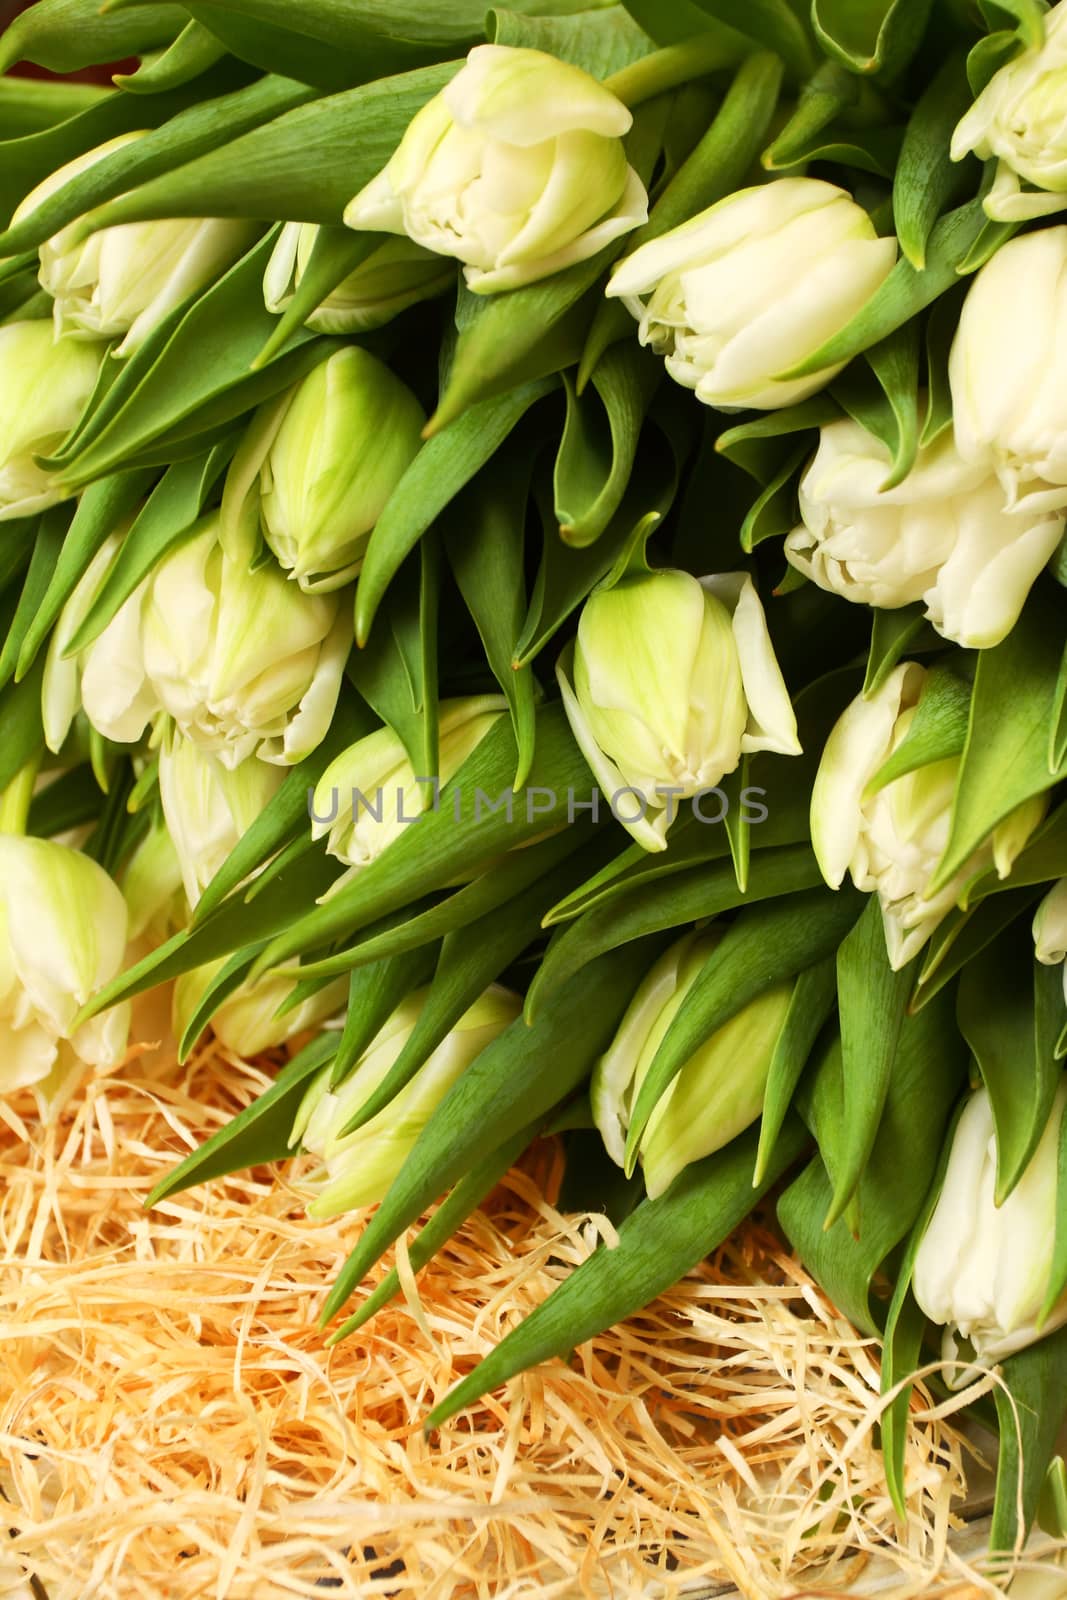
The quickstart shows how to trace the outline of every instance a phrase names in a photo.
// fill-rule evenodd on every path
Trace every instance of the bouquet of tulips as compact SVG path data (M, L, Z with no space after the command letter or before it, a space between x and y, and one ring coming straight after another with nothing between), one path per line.
M992 1545L1010 1552L1034 1523L1067 1535L1067 1472L1054 1451L1067 1391L1067 218L1067 0L520 0L486 14L483 0L36 0L0 37L0 70L31 62L56 76L0 78L0 1090L33 1089L43 1118L126 1050L132 998L170 982L181 1053L208 1029L245 1057L297 1040L268 1090L165 1179L153 1199L249 1165L310 1151L312 1217L376 1206L322 1310L340 1340L398 1290L396 1271L360 1286L404 1231L418 1271L532 1141L550 1131L566 1140L568 1202L612 1217L619 1241L598 1249L429 1416L434 1423L649 1303L761 1204L842 1312L884 1341L882 1439L890 1492L901 1509L909 1376L934 1362L949 1389L992 1369L1000 1451ZM104 89L63 78L99 63L124 65Z

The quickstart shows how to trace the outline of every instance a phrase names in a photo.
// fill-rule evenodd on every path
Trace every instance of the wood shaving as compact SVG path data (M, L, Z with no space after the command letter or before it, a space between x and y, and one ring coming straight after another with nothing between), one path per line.
M418 1318L402 1295L346 1343L328 1350L315 1322L324 1293L359 1234L359 1219L306 1220L296 1162L216 1181L144 1211L143 1196L167 1169L268 1083L273 1064L243 1064L212 1043L181 1068L159 1051L132 1051L121 1072L94 1079L51 1128L36 1124L30 1102L5 1108L1 1125L0 1472L14 1572L32 1576L51 1600L266 1600L327 1594L449 1600L483 1597L677 1596L714 1583L756 1598L853 1585L879 1552L907 1591L985 1582L953 1557L947 1540L965 1489L966 1445L920 1387L914 1395L907 1449L908 1527L896 1527L877 1452L878 1350L840 1318L766 1225L747 1224L709 1262L642 1313L560 1361L526 1375L426 1440L420 1425L430 1406L604 1237L606 1219L563 1215L553 1205L563 1158L554 1141L537 1146L417 1281Z

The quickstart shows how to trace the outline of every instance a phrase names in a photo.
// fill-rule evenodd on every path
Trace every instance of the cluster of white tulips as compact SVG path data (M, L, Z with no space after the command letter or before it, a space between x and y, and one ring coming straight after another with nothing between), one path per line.
M604 1152L591 1184L616 1197L621 1242L559 1290L583 1338L689 1268L772 1189L784 1233L844 1312L887 1341L887 1391L905 1315L941 1330L929 1348L956 1386L1000 1362L1006 1390L1064 1408L1067 1241L1064 1135L1067 975L1067 224L1067 4L994 6L999 32L955 13L932 26L863 0L840 27L784 0L737 6L642 7L538 5L425 27L417 61L384 16L308 0L247 51L221 33L211 68L147 8L117 7L106 29L151 75L64 119L54 83L39 86L41 134L0 123L14 173L0 241L0 602L0 908L0 1088L55 1117L88 1073L117 1071L136 1038L135 995L172 980L175 1044L271 1058L280 1073L260 1113L286 1128L314 1218L380 1205L324 1308L332 1317L379 1255L443 1194L454 1227L534 1137L598 1129ZM516 1330L434 1416L568 1345L549 1312ZM11 30L6 59L51 60L61 7L39 0ZM946 38L971 55L952 128ZM214 1140L159 1188L191 1183L221 1149ZM359 66L368 26L395 72ZM999 1499L995 1538L1020 1527ZM77 59L101 59L88 21Z

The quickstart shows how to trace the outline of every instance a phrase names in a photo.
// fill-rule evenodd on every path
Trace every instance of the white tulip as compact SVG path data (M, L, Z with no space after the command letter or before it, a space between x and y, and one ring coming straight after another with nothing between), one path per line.
M391 161L347 206L343 220L352 229L403 234L432 251L462 261L468 287L481 294L530 283L588 258L647 219L647 197L638 175L628 166L622 140L632 124L631 112L607 89L579 68L542 52L487 44L475 47L453 80L415 115Z
M1067 1081L1062 1081L1037 1148L1017 1184L999 1207L995 1202L997 1151L994 1119L988 1093L984 1088L971 1095L956 1126L941 1193L917 1252L913 1280L914 1295L925 1315L944 1327L943 1356L948 1362L962 1359L965 1369L946 1375L949 1383L959 1387L973 1376L973 1366L960 1349L960 1340L968 1342L980 1367L991 1366L1067 1322L1067 1294L1062 1295L1042 1324L1039 1317L1048 1293L1056 1225L1060 1126L1067 1101Z
M73 222L40 246L40 284L53 299L56 332L78 339L109 339L123 334L117 354L130 355L169 312L213 281L245 251L256 236L256 226L247 222L222 219L181 218L124 224L85 235L81 222ZM125 134L70 161L33 189L17 208L12 222L24 221L40 203L103 158L144 135L136 132Z
M439 294L453 281L454 267L440 256L404 238L388 238L349 274L307 318L305 324L318 333L333 334L363 332L382 326L411 305ZM264 302L270 313L285 313L306 272L320 228L316 224L285 223L266 268L263 282Z
M127 911L123 895L107 873L89 857L56 842L0 833L0 1089L7 1093L30 1085L44 1109L54 1111L73 1090L86 1067L113 1067L125 1054L129 1021L129 1005L117 1005L75 1029L77 1012L122 969L126 947Z
M617 816L646 850L662 850L679 801L711 790L738 765L744 752L763 750L799 755L795 717L768 633L764 612L750 577L740 572L697 579L682 571L663 569L626 576L612 588L594 591L582 609L573 654L565 650L556 669L571 729L603 792L611 798L631 793L633 800L618 800Z
M329 765L317 785L311 803L313 839L327 838L327 851L351 868L363 867L376 857L435 802L435 788L431 774L416 774L400 738L385 725L351 745ZM506 701L498 694L442 701L439 708L439 750L437 787L445 786L506 710Z
M307 1180L317 1196L308 1207L310 1217L325 1218L381 1201L446 1092L472 1062L522 1012L519 997L494 984L463 1015L412 1078L381 1111L353 1133L346 1135L342 1130L383 1081L399 1057L418 1020L428 992L422 989L407 998L370 1043L353 1072L332 1092L328 1086L332 1067L326 1067L312 1082L294 1122L291 1142L320 1157L322 1165Z
M295 763L319 744L330 726L353 636L351 614L335 595L305 595L271 564L251 569L246 548L229 555L219 543L217 514L205 517L196 533L163 559L81 657L81 700L90 722L104 736L124 743L140 739L152 717L166 711L181 732L232 770L250 755L281 766Z
M1067 226L1042 228L1009 241L978 272L966 296L950 356L949 371L957 447L965 460L986 463L995 471L1006 489L1009 508L1030 514L1067 507L1067 389L1062 382L1063 352L1067 347Z
M195 907L205 889L241 838L254 824L284 780L280 768L255 760L244 760L232 769L193 741L178 735L164 739L159 755L159 786L163 815L181 867L182 879L190 907Z
M1016 623L1032 584L1058 546L1065 526L1061 512L1040 512L1020 516L1006 509L1004 488L986 463L962 459L949 429L921 451L908 475L892 489L883 488L891 468L891 454L881 440L849 417L823 425L817 451L798 485L801 523L785 540L785 553L791 564L822 588L854 602L890 609L922 601L929 621L942 636L971 649L998 644Z
M996 180L983 202L986 213L997 221L1023 221L1067 207L1067 6L1060 2L1044 16L1044 44L1027 48L996 71L959 123L951 139L951 159L958 161L972 152L982 159L997 158ZM1024 191L1023 182L1033 187Z
M182 865L167 827L161 817L150 827L122 870L120 884L128 910L128 944L154 949L188 923L189 903L184 889Z
M228 996L212 1015L210 1025L219 1042L236 1056L248 1061L267 1050L276 1048L309 1029L318 1027L344 1010L348 989L348 977L333 981L280 1016L278 1010L292 994L296 980L280 974L267 974L252 984L244 983ZM205 993L225 964L224 958L184 973L175 981L172 1005L172 1025L175 1038L180 1041Z
M826 882L837 889L848 872L857 889L879 895L890 963L895 971L907 965L959 899L967 883L977 873L993 866L1003 879L1045 813L1047 797L1038 796L1013 810L943 888L933 892L930 886L948 844L961 758L935 760L870 792L871 780L908 732L926 681L926 668L907 661L894 669L874 695L853 699L827 738L812 793L810 822L813 847Z
M649 1198L662 1194L685 1167L723 1147L760 1117L772 1056L792 998L793 982L774 985L727 1022L695 1051L657 1104L640 1139L639 1157ZM609 1156L622 1167L632 1110L661 1042L721 936L719 929L688 936L671 946L649 971L633 998L611 1046L593 1069L590 1091L593 1116Z
M0 326L0 522L34 514L69 497L54 475L39 464L36 458L51 455L78 421L94 389L100 364L100 352L67 338L56 339L48 321L19 321Z
M797 402L825 386L841 370L842 362L803 378L789 379L781 375L811 356L848 323L884 281L896 261L896 238L879 238L867 213L843 190L820 180L803 177L780 179L735 192L682 225L642 245L616 267L605 294L621 298L638 320L640 341L664 355L668 373L707 404L725 409L782 407Z
M340 588L358 573L373 527L404 472L420 449L425 414L412 392L381 361L355 345L337 350L288 392L259 408L229 467L222 505L222 541L229 547L247 518L259 529L284 570L309 594Z
M1032 928L1036 959L1044 965L1061 965L1065 997L1067 1001L1067 877L1059 880L1043 898L1035 914Z

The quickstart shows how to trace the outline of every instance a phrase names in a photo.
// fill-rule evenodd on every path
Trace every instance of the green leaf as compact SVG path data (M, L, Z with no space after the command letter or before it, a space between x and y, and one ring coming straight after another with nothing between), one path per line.
M545 523L543 553L523 626L515 650L515 666L525 666L542 650L598 583L608 576L620 554L637 538L645 536L665 517L677 493L680 464L679 454L687 443L684 418L679 417L679 427L666 436L659 426L646 431L640 469L632 475L619 509L608 528L594 544L577 548L566 545L559 537L554 521Z
M298 107L171 172L162 175L100 209L93 218L99 227L136 220L202 215L205 195L210 195L213 215L245 217L272 222L281 216L289 220L337 224L348 201L386 165L414 114L455 75L461 63L455 61L387 78ZM145 102L130 100L142 116Z
M896 126L866 128L855 130L844 127L833 127L813 136L804 144L797 142L793 148L789 170L818 161L849 167L889 181L893 176L903 137L903 130Z
M713 1033L769 987L812 966L833 952L852 926L862 906L862 897L853 891L812 889L744 909L732 923L696 978L661 1041L632 1106L625 1161L629 1171L633 1170L642 1136L655 1106L695 1051Z
M32 798L26 831L29 835L48 838L95 821L100 814L103 796L89 764L84 763L56 776Z
M62 505L51 508L41 517L28 568L17 606L0 653L0 685L6 685L14 675L20 649L34 617L39 609L52 578L70 524L70 506Z
M184 7L176 4L145 5L133 11L101 12L99 0L38 0L8 24L0 38L0 73L6 73L15 63L27 61L57 73L70 73L92 65L112 63L173 42L188 20Z
M830 1168L834 1186L826 1227L836 1222L854 1195L871 1154L894 1073L907 1004L918 968L918 958L896 973L889 966L880 901L871 894L860 918L842 943L837 955L837 983L841 1038L842 1120L839 1144Z
M832 958L827 958L797 975L785 1021L776 1043L767 1078L753 1181L761 1182L769 1166L777 1140L791 1106L794 1094L817 1038L833 1009L836 999L836 968ZM820 1216L820 1230L826 1207L824 1203Z
M555 378L533 381L500 396L481 401L425 443L394 490L371 535L356 591L356 633L359 644L366 643L378 606L402 562L451 499L473 478L503 443L529 409L555 387Z
M409 1082L468 1009L537 936L542 912L575 875L572 860L566 859L551 872L540 875L531 885L464 929L446 935L434 976L418 1021L385 1078L342 1130L342 1136L357 1130L378 1114Z
M480 636L489 666L508 701L518 755L513 787L517 793L526 781L534 753L536 686L530 665L515 667L513 661L526 607L526 589L522 557L530 468L529 452L515 441L502 447L473 484L456 496L441 517L447 561Z
M795 476L811 453L806 443L787 456L775 475L761 491L743 521L739 533L739 541L742 549L749 554L759 544L769 538L784 537L796 526L798 517Z
M761 52L741 64L710 127L654 203L647 222L626 239L626 254L692 217L741 185L758 154L777 103L783 73L779 57ZM581 394L606 349L615 341L632 333L633 318L623 305L602 299L593 311L583 349L576 382Z
M929 888L933 893L948 883L998 824L1021 803L1049 790L1064 771L1049 767L1048 752L1055 711L1055 695L1067 629L1055 591L1038 585L1030 594L1018 623L1001 644L979 652L971 703L969 727L958 780L948 845Z
M259 370L277 355L292 334L306 323L312 315L330 296L381 244L381 235L353 231L341 226L320 225L315 235L311 253L285 310L276 319L270 336L252 364L253 370ZM446 258L442 258L444 273L452 269Z
M971 686L961 678L951 665L937 664L927 674L913 718L903 739L878 769L867 785L866 793L873 795L893 781L926 765L961 755L965 746L970 710Z
M893 333L956 283L958 271L979 234L986 218L980 201L973 200L941 217L932 229L928 243L925 268L919 272L905 258L900 259L877 290L856 315L813 354L779 376L791 379L811 375L828 366L843 364Z
M1060 970L1035 962L1030 937L1022 941L1010 927L973 958L963 971L958 992L959 1028L973 1051L990 1097L997 1137L996 1205L1001 1205L1021 1178L1044 1131L1062 1072L1054 1050L1063 1018L1063 996Z
M386 1022L407 996L428 982L433 973L437 950L435 946L428 945L377 961L351 973L345 1021L330 1076L330 1089L335 1089L351 1072Z
M924 627L923 607L917 602L891 611L871 607L872 621L871 640L863 692L866 698L877 693Z
M809 35L796 13L786 0L695 0L698 8L716 21L727 25L778 55L792 74L802 78L809 76L814 69L817 60Z
M1053 1253L1045 1299L1039 1316L1039 1326L1045 1322L1067 1288L1067 1116L1061 1116L1060 1120L1057 1159L1056 1216ZM1067 1526L1062 1531L1067 1536Z
M151 1189L144 1204L152 1207L174 1194L235 1171L283 1159L290 1154L289 1139L294 1117L306 1088L307 1080L328 1062L337 1046L338 1035L326 1032L310 1043L283 1069L273 1084L188 1156Z
M810 1093L809 1116L821 1153L780 1199L777 1212L788 1239L835 1305L861 1330L878 1334L887 1310L873 1299L878 1271L913 1227L940 1162L947 1122L966 1076L966 1052L956 1028L952 1003L945 999L916 1018L905 1018L877 1133L855 1194L860 1235L852 1234L845 1218L825 1227L840 1157L848 1142L845 1081L840 1050L835 1043L822 1058Z
M693 0L625 0L625 9L657 44L664 46L681 43L693 38L711 33L720 40L724 49L732 51L734 60L741 59L754 48L753 41L709 15Z
M643 1202L622 1224L616 1246L596 1250L480 1362L430 1413L425 1426L432 1429L518 1373L568 1352L645 1306L691 1270L733 1230L800 1153L804 1145L804 1129L794 1120L785 1127L766 1180L754 1187L751 1178L756 1142L754 1129L710 1157L686 1167L661 1197Z
M28 78L10 76L0 79L0 138L7 141L46 131L61 122L99 104L108 97L109 91L101 85L65 82L61 80Z
M311 91L289 79L270 77L178 110L165 123L107 155L73 177L37 205L32 212L0 237L0 253L7 254L34 248L79 217L131 189L219 147L310 99ZM132 100L135 111L149 109Z
M331 762L354 742L378 725L365 706L342 694L329 729L322 742L300 762L287 771L284 780L250 828L246 830L207 885L194 911L193 927L202 926L245 881L279 851L308 830L308 798Z
M1014 1551L1025 1538L1034 1520L1047 1471L1055 1450L1057 1436L1067 1413L1067 1328L1062 1328L1045 1339L1005 1359L999 1368L1004 1382L994 1390L999 1428L999 1444L994 1505L989 1544L992 1551Z
M408 1246L408 1265L413 1274L420 1271L484 1201L536 1136L540 1122L529 1125L489 1154L458 1182L438 1206L431 1217ZM347 1319L327 1340L328 1347L335 1345L362 1327L386 1304L400 1292L399 1274L395 1267L389 1270L366 1298L357 1312Z
M196 525L212 489L232 453L235 440L231 437L216 449L169 468L150 495L127 534L83 620L73 636L65 654L75 655L97 639L132 593L162 559L197 531Z
M894 77L900 73L919 48L931 9L931 0L812 0L812 23L817 39L825 52L853 72Z
M26 676L60 613L96 554L145 493L155 474L142 469L111 475L91 484L81 496L53 568L48 585L21 640L15 677L20 680Z
M517 751L509 722L499 719L441 793L439 806L424 813L385 850L318 907L296 920L283 936L273 940L260 966L260 970L352 934L404 905L463 876L473 876L497 856L562 825L569 818L572 791L592 788L592 777L571 736L561 706L553 705L538 712L537 749L526 792L520 803L486 808L485 795L514 799L511 789Z
M908 123L893 183L894 222L903 255L917 271L924 269L927 242L936 219L953 199L957 198L969 180L968 164L951 161L948 150L954 128L972 102L962 54L954 53L944 60L916 105Z
M252 945L238 951L228 959L210 981L187 1020L178 1045L178 1062L185 1063L218 1009L242 986L260 946Z
M0 749L0 792L8 786L23 767L44 752L44 740L41 707L41 692L44 663L40 658L20 683L8 683L0 692L0 723L3 727L4 736Z
M760 158L762 166L772 172L793 166L803 159L809 143L840 115L857 107L860 87L854 75L845 71L835 62L824 62L809 80L801 86L794 110Z
M958 324L965 288L960 284L955 291L950 291L940 297L931 308L927 321L925 335L926 379L926 410L920 435L920 448L927 448L952 424L952 400L948 372L949 354Z
M732 861L695 866L625 888L599 905L595 904L556 932L532 981L526 997L526 1018L532 1022L557 991L602 954L643 937L716 916L733 908L812 889L822 881L814 858L806 844L758 851L751 863L746 889L740 890Z
M554 467L555 512L564 541L577 548L594 542L604 532L620 505L632 471L644 417L662 374L661 361L633 343L607 350L593 373L592 391L579 398L566 374L567 415Z
M416 773L426 780L438 772L436 670L436 588L429 595L422 580L422 561L418 557L402 566L390 594L386 612L366 645L349 659L348 674L362 697L401 740ZM432 536L422 542L422 555L436 543Z
M796 434L813 432L842 415L841 408L824 392L796 405L771 412L730 428L720 434L715 443L715 451L742 469L764 487L778 472L784 456L792 454L792 446L780 443ZM815 446L808 440L804 448L810 453Z
M935 931L924 953L923 965L909 1007L917 1012L948 984L974 957L988 946L1001 932L1029 910L1040 896L1036 889L1023 889L1014 893L1002 894L967 910L954 910Z
M641 944L601 958L584 972L580 981L568 985L532 1027L520 1017L478 1055L436 1108L401 1170L342 1269L324 1305L321 1321L325 1323L337 1312L377 1259L440 1195L473 1168L486 1151L495 1149L550 1111L578 1087L609 1042L636 986L657 950Z
M151 94L183 85L195 79L225 57L226 49L210 32L191 20L170 46L157 54L146 58L133 73L114 74L114 82L126 93Z
M1005 0L1000 4L980 3L980 9L988 25L995 30L973 47L967 58L967 73L972 92L976 98L985 87L996 71L1026 48L1039 48L1044 40L1044 22L1047 8L1043 0Z
M493 8L489 13L486 31L492 43L507 47L536 49L577 66L601 81L650 53L655 43L622 6L616 4L587 9L576 7L572 14L554 15L525 15L515 9ZM547 9L535 0L530 12Z

